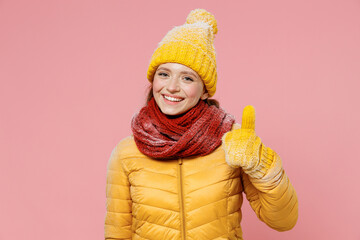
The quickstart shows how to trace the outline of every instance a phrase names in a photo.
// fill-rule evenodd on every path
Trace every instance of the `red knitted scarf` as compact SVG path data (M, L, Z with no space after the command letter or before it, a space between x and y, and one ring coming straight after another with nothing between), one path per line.
M131 123L132 130L135 142L139 150L144 154L153 158L160 159L168 159L188 157L198 155L203 156L209 154L221 145L221 139L224 133L228 132L231 128L235 120L233 116L227 113L222 109L215 106L210 106L202 100L194 107L184 114L175 118L170 118L163 114L153 98L142 108L139 113L134 116Z

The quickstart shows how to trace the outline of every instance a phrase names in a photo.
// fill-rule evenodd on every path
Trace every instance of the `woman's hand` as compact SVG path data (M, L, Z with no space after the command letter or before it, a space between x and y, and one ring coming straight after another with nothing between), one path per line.
M243 113L241 127L240 129L235 129L226 133L222 139L223 143L223 147L225 151L226 156L226 160L229 165L233 167L239 167L243 168L244 172L254 177L259 178L265 174L267 169L271 164L268 160L261 157L264 146L263 145L261 139L256 135L255 130L255 110L253 106L249 105L244 108Z

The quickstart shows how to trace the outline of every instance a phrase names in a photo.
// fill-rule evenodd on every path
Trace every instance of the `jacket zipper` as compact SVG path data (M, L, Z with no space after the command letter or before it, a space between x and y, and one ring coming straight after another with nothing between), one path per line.
M185 221L185 211L184 207L183 190L182 172L182 168L183 160L180 158L178 161L179 164L178 164L179 188L179 194L180 206L181 224L181 236L182 240L185 240L186 238Z

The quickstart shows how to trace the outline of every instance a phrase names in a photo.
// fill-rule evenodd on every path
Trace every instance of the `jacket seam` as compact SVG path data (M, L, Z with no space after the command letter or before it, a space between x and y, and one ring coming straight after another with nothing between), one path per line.
M141 239L150 240L150 239L143 237L136 232L133 233L141 238Z
M118 227L118 226L114 224L110 224L106 223L104 224L110 226L114 226ZM129 225L122 225L122 227L129 227L130 226L131 228L131 224Z
M141 203L133 201L132 200L133 205L135 202L135 204L147 206L156 208L164 210L164 209L170 211L177 213L180 213L177 211L165 208L153 206L148 204Z
M113 199L127 201L132 201L132 199L128 198L130 199L125 199L117 197L113 197L109 196L110 197L106 197L106 199Z
M137 188L135 187L141 188L145 188L154 189L162 191L176 195L178 194L167 190L166 190L158 188L145 186L136 185L132 185L133 189L134 187Z
M215 201L213 201L204 205L201 206L192 210L191 210L187 212L191 212L203 207L209 205L223 200L229 197L235 196L236 195L241 193L235 193L237 194L230 195Z
M205 188L219 183L230 180L231 179L235 179L239 178L239 176L237 177L224 179L220 181L213 183L210 184L199 188L191 191L187 193L189 194L199 190L201 190Z
M142 222L146 222L150 224L152 224L166 228L172 229L178 231L180 230L177 229L172 227L166 226L152 222L146 220L142 220L138 219L135 217L133 218L136 219L138 221Z
M113 185L120 186L129 187L130 185L131 184L127 185L114 183L108 183L105 185Z
M242 208L239 208L235 210L236 211L230 212L228 214L229 216L239 212L239 210Z
M106 211L108 212L122 214L133 214L130 212L119 212L108 210L110 211Z
M209 169L214 169L212 168L220 166L222 165L226 165L224 164L228 165L227 164L224 160L224 162L222 162L218 164L212 165L206 168L201 169L200 171L194 172L190 174L186 175L186 177L189 177L195 174L206 171Z
M207 224L209 224L222 218L227 217L227 215L223 215L225 216L221 216L220 218L217 218L208 222L205 223L197 226L188 230L189 231L193 230ZM217 237L219 237L218 235Z
M172 177L172 178L176 178L172 175L170 174L168 174L157 172L150 171L145 169L141 169L141 171L150 173L159 174ZM129 174L133 173L134 172L140 171L140 169L138 170L132 170Z

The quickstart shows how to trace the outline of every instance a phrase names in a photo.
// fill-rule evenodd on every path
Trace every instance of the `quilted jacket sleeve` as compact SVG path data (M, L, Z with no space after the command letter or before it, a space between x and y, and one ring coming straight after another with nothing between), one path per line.
M244 191L251 206L260 220L264 222L270 227L278 231L286 231L292 229L296 224L298 217L298 202L297 195L282 166L281 160L277 153L268 147L264 147L262 158L269 158L265 161L271 162L271 165L264 176L260 178L254 178L241 171L241 175L244 187Z
M107 167L106 186L106 208L105 225L104 229L105 231L105 239L131 239L131 235L132 215L131 211L132 207L132 203L130 195L130 186L126 172L123 164L121 151L124 146L120 142L114 149L111 154Z

